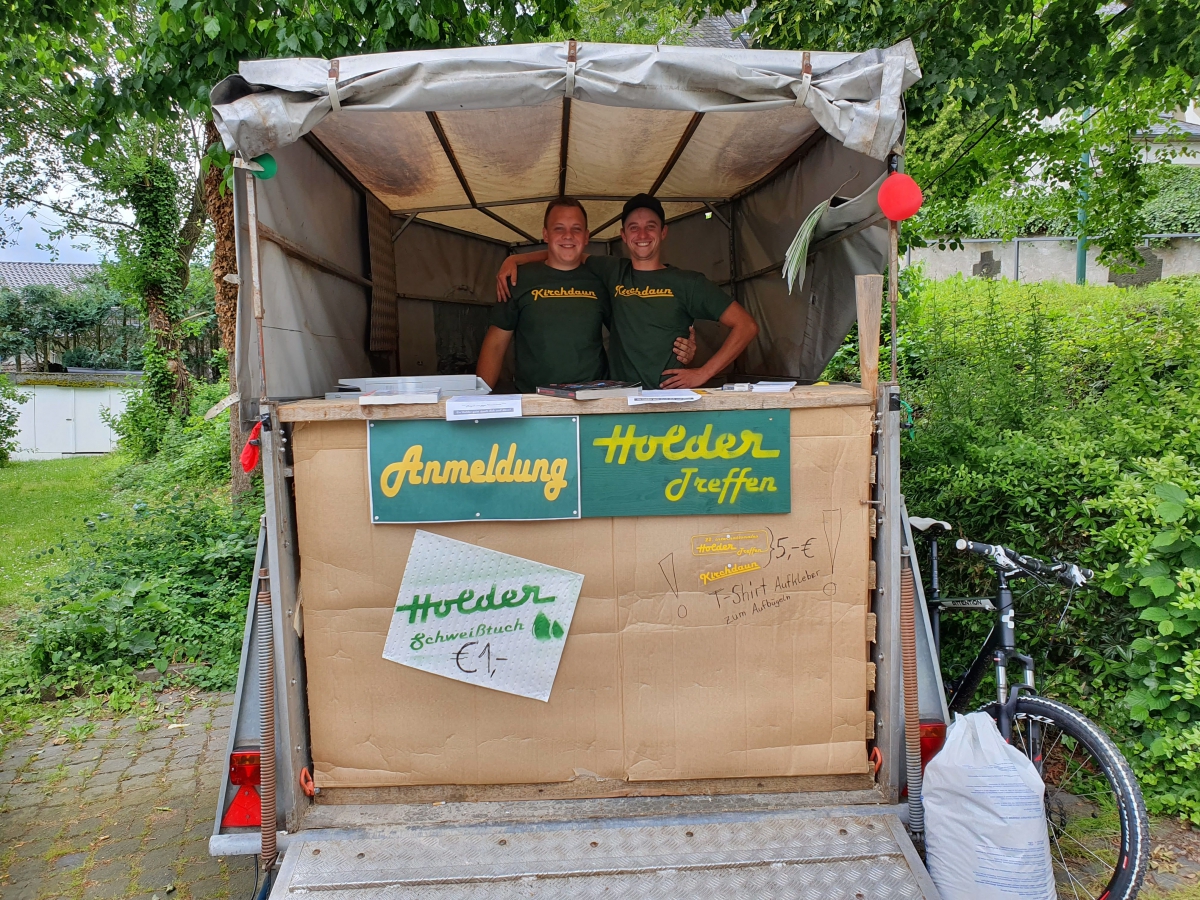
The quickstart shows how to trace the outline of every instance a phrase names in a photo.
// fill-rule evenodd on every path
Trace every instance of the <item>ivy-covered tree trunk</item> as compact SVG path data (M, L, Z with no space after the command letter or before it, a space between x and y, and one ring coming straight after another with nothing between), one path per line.
M181 297L190 260L190 249L182 244L180 215L177 204L178 180L170 165L162 159L148 159L131 172L126 191L135 213L137 233L137 273L144 312L150 334L146 345L144 383L158 406L182 416L188 414L190 375L181 358L178 324Z
M238 291L238 286L225 281L226 274L237 274L234 215L234 200L232 190L221 191L223 172L219 166L211 166L205 178L204 189L207 213L213 225L215 241L212 264L213 279L216 291L215 302L219 338L226 357L230 392L235 393L238 389L235 352ZM234 500L250 488L250 477L243 472L239 459L245 440L236 404L230 411L230 436L231 494ZM207 147L220 142L220 136L211 119L206 122L205 140Z

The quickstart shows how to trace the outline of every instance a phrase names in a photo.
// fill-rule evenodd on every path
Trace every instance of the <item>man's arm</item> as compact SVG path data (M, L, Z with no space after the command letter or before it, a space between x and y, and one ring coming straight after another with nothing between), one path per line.
M510 285L515 286L517 282L518 267L527 263L545 262L548 258L548 250L541 250L509 255L502 264L497 275L496 289L498 302L506 302L510 297Z
M499 379L505 355L513 336L513 332L505 330L493 325L489 329L481 346L477 363L476 374L486 382L490 388L494 389Z
M757 324L741 305L735 301L730 303L721 316L719 321L731 330L721 347L704 366L697 368L668 369L663 374L668 377L662 383L662 388L673 389L699 387L721 372L738 357L759 332Z

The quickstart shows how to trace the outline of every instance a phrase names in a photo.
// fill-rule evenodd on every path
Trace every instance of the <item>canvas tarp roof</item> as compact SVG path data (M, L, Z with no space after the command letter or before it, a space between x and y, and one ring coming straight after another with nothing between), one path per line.
M752 312L762 330L744 357L745 372L815 378L854 321L853 275L882 271L887 239L874 197L890 153L899 149L904 129L902 93L921 76L912 46L909 42L859 54L564 43L387 53L333 60L301 59L248 61L212 91L214 119L228 149L249 159L270 151L279 161L279 177L257 183L262 222L280 237L262 255L269 396L310 396L332 388L335 378L372 373L367 351L399 346L397 368L402 374L442 371L442 337L435 324L445 302L491 304L493 274L507 247L538 241L546 201L565 192L583 201L600 252L620 253L617 218L624 199L643 190L657 194L672 225L664 256L672 264L705 272ZM789 293L779 274L784 251L809 211L835 194L848 200L821 219L806 282ZM237 364L244 397L256 396L257 342L250 333L252 315L241 315ZM244 188L238 178L239 268L246 266ZM297 247L337 265L313 268ZM712 325L701 343L711 350L721 338ZM369 348L358 336L369 330Z
M921 76L910 42L888 49L855 54L562 43L388 53L334 60L302 59L249 61L212 91L214 119L228 149L252 158L313 133L395 214L419 213L427 220L501 240L520 243L538 236L543 203L561 191L586 200L594 223L609 222L629 195L654 187L671 219L710 202L721 202L754 185L820 128L851 150L882 160L900 140L903 127L901 93ZM564 129L564 98L572 100ZM596 238L611 238L611 225Z

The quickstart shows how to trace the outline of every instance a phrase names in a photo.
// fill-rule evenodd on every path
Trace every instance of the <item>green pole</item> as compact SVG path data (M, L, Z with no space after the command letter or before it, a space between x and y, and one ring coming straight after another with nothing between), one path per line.
M1087 214L1086 205L1088 198L1086 186L1081 185L1079 192L1079 200L1078 217L1079 229L1077 241L1076 266L1076 284L1081 285L1086 284L1087 241ZM1082 155L1083 166L1085 173L1090 167L1090 153L1086 151Z

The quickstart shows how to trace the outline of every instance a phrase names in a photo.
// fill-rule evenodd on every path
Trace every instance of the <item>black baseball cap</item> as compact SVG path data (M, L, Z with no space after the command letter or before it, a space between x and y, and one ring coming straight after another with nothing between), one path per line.
M641 208L649 209L659 217L661 224L665 224L665 213L661 202L652 195L645 193L639 193L627 201L623 208L621 220L623 225L632 212Z

